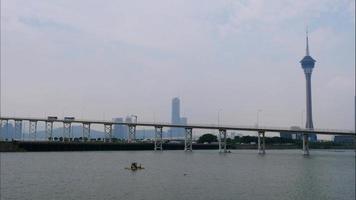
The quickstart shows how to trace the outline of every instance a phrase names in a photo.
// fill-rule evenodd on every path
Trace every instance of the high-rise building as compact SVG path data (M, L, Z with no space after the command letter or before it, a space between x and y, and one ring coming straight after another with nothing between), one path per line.
M114 126L113 124L113 137L119 139L127 139L127 135L125 135L125 125L119 125L115 124ZM123 123L123 118L114 118L113 121L119 123Z
M311 77L314 66L316 61L310 56L309 48L308 33L307 31L306 38L306 54L302 60L300 62L304 71L305 76L306 80L306 128L313 129L312 110L312 100L311 81ZM316 141L317 139L316 134L310 134L309 136L309 140L312 141Z
M16 133L15 128L15 126L11 123L10 122L5 124L0 124L0 140L6 140L19 139L21 138L21 134L20 133Z
M124 139L128 139L129 130L128 126L125 125L123 128L123 131ZM131 116L127 116L125 119L125 123L132 123L133 121Z
M174 124L179 124L180 122L180 99L177 97L176 97L172 99L172 109L171 122Z
M182 125L187 124L187 118L183 117L183 119L180 115L180 99L177 97L176 97L172 99L172 108L171 123L173 124ZM184 129L182 128L171 128L169 132L171 138L172 137L176 137L174 138L180 137L184 137Z

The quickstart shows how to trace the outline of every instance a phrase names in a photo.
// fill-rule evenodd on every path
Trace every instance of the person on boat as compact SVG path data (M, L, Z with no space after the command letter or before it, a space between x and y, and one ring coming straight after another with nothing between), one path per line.
M134 161L131 165L131 170L137 170L138 168L136 161L135 163Z

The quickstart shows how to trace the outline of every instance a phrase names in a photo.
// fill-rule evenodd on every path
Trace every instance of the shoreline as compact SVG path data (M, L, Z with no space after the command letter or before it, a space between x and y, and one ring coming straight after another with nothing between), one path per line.
M66 151L154 151L154 143L124 143L86 142L88 143L80 142L51 142L43 141L39 142L27 141L14 141L6 142L2 141L0 144L0 152L43 152ZM324 144L311 144L310 147L312 149L323 149L346 150L351 150L356 148L353 144L336 145L328 144ZM301 145L293 144L266 144L266 150L273 150L296 149L301 149ZM257 150L257 144L231 144L227 145L228 149L233 150ZM193 144L193 150L211 150L219 148L218 144ZM167 143L163 145L163 150L184 150L184 144L173 144Z

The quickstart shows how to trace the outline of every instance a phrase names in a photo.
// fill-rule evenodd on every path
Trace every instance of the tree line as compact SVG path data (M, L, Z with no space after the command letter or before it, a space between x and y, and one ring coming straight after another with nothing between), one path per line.
M227 143L230 144L248 144L252 142L257 143L258 141L258 137L256 136L236 136L232 139L233 138L227 138ZM276 137L265 137L265 143L268 144L273 144L292 143L300 143L300 140L291 139L287 138L283 138L275 136ZM209 133L208 134L204 134L198 138L197 143L209 143L218 142L218 140L217 136Z

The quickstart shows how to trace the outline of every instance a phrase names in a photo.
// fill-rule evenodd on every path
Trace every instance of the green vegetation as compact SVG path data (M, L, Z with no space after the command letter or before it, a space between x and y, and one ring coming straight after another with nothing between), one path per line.
M293 144L300 143L300 141L298 140L284 138L278 137L265 137L265 143L268 144L287 144L285 143ZM244 144L248 144L252 142L258 143L258 137L256 136L245 136L239 137L241 136L235 136L233 140L229 140L232 142L230 143Z
M301 148L302 144L302 140L292 139L277 137L265 137L265 142L267 146L271 146L283 148ZM241 146L247 146L256 145L258 141L258 137L256 136L236 136L232 139L227 137L227 144L230 148L234 149L235 148L241 148ZM332 141L320 141L316 142L310 142L310 148L323 149L333 149L331 148L340 149L344 148L347 149L351 149L355 148L354 143L336 143ZM212 134L204 134L198 139L197 143L208 143L217 142L217 136L216 136Z
M218 140L217 141L217 136L207 133L209 134L205 134L200 137L199 138L197 142L200 143L208 143L217 142Z

